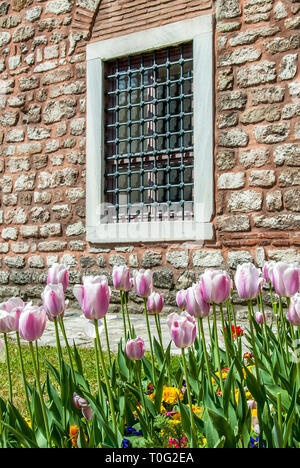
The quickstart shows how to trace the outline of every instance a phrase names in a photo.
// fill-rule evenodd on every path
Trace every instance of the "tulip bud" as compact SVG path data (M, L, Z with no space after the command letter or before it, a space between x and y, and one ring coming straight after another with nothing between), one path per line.
M200 276L200 281L203 291L203 297L207 302L219 304L229 299L232 287L232 281L229 275L226 271L218 270L206 270L204 274Z
M299 291L300 283L300 268L298 264L291 264L283 262L277 262L273 268L272 273L272 283L274 287L276 292L279 296L286 297L291 297Z
M175 344L179 348L185 348L193 345L196 337L196 323L194 318L186 312L182 312L180 315L173 313L168 316L168 325L171 337Z
M183 290L178 291L177 295L176 296L176 301L177 305L181 310L185 310L186 308L186 292L188 291L181 289Z
M147 307L149 314L154 314L152 315L158 314L162 311L164 303L164 300L162 295L158 293L154 292L147 298Z
M263 325L264 321L263 317L263 313L259 312L256 312L255 315L255 319L258 324Z
M87 421L90 421L93 417L93 412L91 407L89 406L87 401L75 393L73 393L73 400L74 406L78 409L80 409L83 415Z
M288 315L288 319L291 324L298 327L300 326L300 295L298 292L296 295L291 298Z
M186 295L186 309L188 313L192 316L199 318L205 318L209 313L210 307L209 303L204 300L202 288L200 284L194 284L192 287L188 288Z
M140 270L138 271L134 271L133 282L134 288L137 295L146 298L151 294L153 287L153 281L152 272L149 270Z
M144 357L145 351L145 347L143 339L139 337L135 339L128 340L126 344L126 349L125 349L127 357L131 360L140 360Z
M128 267L124 266L118 266L120 267L115 266L113 269L112 275L112 279L113 283L115 289L122 291L129 291L131 288L130 274L130 270Z
M111 292L106 276L99 276L95 277L83 277L83 285L75 285L73 289L74 295L79 302L81 306L83 313L87 319L92 320L98 320L104 318L108 310Z
M64 293L65 292L68 286L69 280L69 273L68 269L65 265L56 263L52 265L52 266L48 271L47 280L47 284L62 284L63 288Z
M276 262L274 261L268 261L267 263L266 261L263 267L262 273L263 277L267 283L272 281L272 275L273 269L276 264Z
M24 309L20 316L19 323L19 333L22 338L27 341L32 342L37 340L41 337L45 330L46 322L47 317L44 308L35 306L27 305Z
M264 285L265 280L259 276L260 272L253 264L249 263L244 263L246 264L238 265L237 270L235 277L235 282L238 292L239 296L243 299L248 300L255 299L259 294L260 288Z
M41 296L42 298L43 305L46 311L49 320L53 321L54 318L63 317L66 307L64 293L63 286L60 282L59 284L48 284L43 292Z

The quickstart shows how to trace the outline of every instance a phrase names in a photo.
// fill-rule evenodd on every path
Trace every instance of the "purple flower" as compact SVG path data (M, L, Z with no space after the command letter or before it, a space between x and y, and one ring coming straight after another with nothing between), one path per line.
M255 299L259 294L260 289L263 285L265 281L264 279L260 277L260 273L258 269L254 265L250 263L246 263L241 265L238 265L235 277L235 284L237 288L239 296L243 299L248 300Z
M171 337L175 344L179 348L185 348L193 345L196 337L196 324L195 320L191 315L186 312L182 312L180 315L173 313L168 316L168 325Z
M110 287L108 285L107 276L97 276L95 277L83 277L83 285L75 285L73 289L74 295L79 302L81 306L84 315L87 319L92 320L98 320L104 318L107 312L109 306L111 291Z
M272 283L276 292L279 296L286 297L291 297L299 291L299 287L300 269L298 264L292 264L283 262L279 262L273 267L272 274Z
M208 315L210 310L210 306L208 302L204 298L204 294L201 285L198 283L191 286L193 287L188 288L186 295L186 309L189 314L197 318L203 318Z
M220 270L206 270L204 274L200 276L200 281L203 291L203 297L207 302L219 304L229 299L233 283L229 275L226 271Z

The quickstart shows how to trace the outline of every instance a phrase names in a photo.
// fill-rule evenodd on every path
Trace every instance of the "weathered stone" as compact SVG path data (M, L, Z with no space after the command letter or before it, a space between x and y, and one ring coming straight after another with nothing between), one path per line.
M289 29L299 29L300 27L300 17L298 16L299 17L291 18L287 19L284 23L286 28Z
M283 3L283 2L280 1L275 7L274 10L274 15L277 20L279 20L287 17L287 12L285 7Z
M281 142L285 140L288 136L290 132L290 127L289 123L279 123L275 124L272 124L264 126L259 126L255 127L254 132L254 137L258 143L262 143L271 144Z
M30 76L32 77L23 77L19 78L19 86L21 91L27 91L38 88L40 83L39 80L39 78L34 76Z
M300 212L300 190L299 188L295 188L287 191L284 194L284 204L285 208L291 211L293 211Z
M264 107L256 108L251 108L247 110L241 115L240 119L241 123L246 124L251 124L260 122L264 120L267 120L268 122L272 122L280 120L281 116L281 112L280 112L279 108L271 106L266 106Z
M10 42L11 38L11 34L8 32L3 32L5 31L1 32L0 33L0 47L4 47L5 46Z
M26 125L32 123L39 123L41 120L41 107L38 105L30 105L28 108L23 110L23 114L22 123Z
M21 64L21 60L22 60L20 55L16 56L13 56L9 57L8 62L8 66L10 70L16 70Z
M10 268L23 268L25 265L25 258L21 256L15 256L13 257L5 257L4 260L5 264Z
M251 186L266 187L271 187L275 184L276 180L275 174L274 171L270 170L257 170L251 172L249 178L249 185Z
M230 92L222 93L219 99L219 109L222 110L244 109L247 102L247 94L243 92L237 91L233 91L235 92Z
M248 216L244 215L226 215L222 216L217 217L217 228L219 231L230 232L236 232L249 231L250 229L250 221Z
M216 5L216 12L217 20L220 21L224 19L233 18L237 17L241 15L241 9L239 0L217 0Z
M0 21L0 28L3 29L9 29L14 28L20 24L22 20L19 16L16 16L12 15L5 18L2 18Z
M243 88L261 84L265 84L276 80L276 66L274 62L263 61L258 64L242 68L237 71L237 81L239 86Z
M45 13L53 13L58 15L60 14L64 14L72 11L72 1L68 0L51 0L47 2Z
M14 157L16 158L12 158L7 161L6 166L9 172L14 173L20 172L22 171L26 171L30 170L30 162L29 158L22 158Z
M70 127L70 131L71 135L77 135L75 136L81 135L83 134L85 127L85 118L80 118L76 119L73 119L71 122Z
M18 237L18 232L16 228L4 228L2 231L1 235L4 240L16 240ZM3 253L2 250L1 253Z
M54 252L63 251L66 249L67 243L68 242L60 241L49 241L47 242L40 242L38 245L38 250L41 252Z
M20 142L24 141L25 135L23 128L14 128L14 129L7 132L6 136L6 140L8 143L15 142Z
M218 119L218 128L221 129L227 128L229 127L236 126L238 123L238 113L236 112L230 112L232 113L224 114L219 114Z
M12 243L11 247L13 252L17 254L22 253L28 253L30 249L30 247L28 243L24 242L15 242L17 243Z
M285 144L276 147L274 153L274 161L276 165L281 165L285 164L289 166L300 166L300 145L294 144Z
M293 49L298 49L300 45L300 38L299 34L288 37L277 37L269 41L266 41L264 44L267 50L272 54L274 54L284 52Z
M263 88L253 89L252 92L252 103L253 105L264 104L271 104L281 102L284 100L285 94L285 88L277 87L271 87L269 88Z
M154 270L153 273L153 281L154 287L162 289L170 289L173 287L174 283L174 276L172 270L167 268L163 268L165 269Z
M95 265L95 258L91 256L81 256L80 259L80 264L83 269L91 268L91 267Z
M0 2L0 16L3 16L7 14L10 4L10 2L2 1L4 2Z
M219 134L218 139L218 143L220 146L227 147L242 147L247 146L249 140L249 136L241 129L234 129L229 131Z
M27 238L34 237L38 237L38 226L34 226L26 225L27 226L22 226L20 229L20 233L22 237Z
M280 67L279 76L281 80L288 80L294 78L297 72L298 59L298 55L296 54L290 54L285 56L284 56L282 60L281 59Z
M186 268L188 265L189 259L188 250L179 250L181 251L175 250L169 250L166 255L166 260L175 268Z
M6 112L0 115L0 122L3 127L8 126L14 126L17 124L18 120L18 112L10 111L8 112Z
M299 117L300 115L300 103L297 103L293 104L287 104L282 110L282 118L285 119L290 119L294 117Z
M37 255L36 256L32 256L28 258L28 266L32 268L44 268L44 261L42 257Z
M263 198L262 193L254 190L247 190L245 191L240 191L231 193L228 200L228 207L230 211L235 212L242 212L257 211L261 209L262 205L262 200Z
M267 27L251 30L244 31L231 38L229 42L230 46L234 47L233 46L249 44L254 43L258 38L262 37L273 36L279 31L280 31L280 28L276 26L272 26L274 27Z
M235 152L230 150L224 150L218 152L216 157L216 161L217 167L220 170L227 170L232 169L235 165L236 161Z
M17 43L22 42L24 42L32 38L35 34L35 28L32 26L26 25L22 25L15 29L15 30L13 34L13 42Z
M223 257L221 252L217 250L209 249L211 250L203 250L195 251L192 256L193 261L193 265L196 267L221 267L223 264Z
M41 140L49 138L51 135L51 130L44 128L40 127L36 127L28 126L27 131L27 135L29 140Z
M119 266L126 265L126 259L123 255L119 254L111 254L109 258L109 262L111 266Z
M5 211L5 224L25 224L27 221L27 215L24 209L22 208L11 208L11 209Z
M286 214L279 214L271 217L262 216L264 215L258 216L253 216L254 223L255 227L267 229L281 230L292 229L300 229L300 215Z
M228 266L233 269L236 269L238 265L245 263L253 263L253 257L249 251L246 251L240 250L238 251L230 251L228 252L228 256L227 263L228 261Z
M69 99L62 100L50 102L46 105L44 112L44 122L47 124L58 122L64 118L70 118L74 116L76 112L76 101Z
M0 179L0 188L3 194L4 193L11 193L12 191L12 178L9 176L5 176Z
M55 219L62 219L67 218L70 214L70 209L69 205L65 204L61 205L54 205L52 206L52 210L54 214Z
M246 47L244 48L237 49L232 52L228 52L220 56L218 62L219 66L241 65L247 62L251 62L260 59L262 54L261 50L257 49L253 47Z
M288 88L289 86L289 92L291 97L294 98L299 98L300 96L300 81L295 81L297 82L289 83Z
M72 70L69 68L61 68L61 69L53 71L53 72L46 73L42 81L43 86L44 85L48 85L58 83L60 82L69 80L72 76Z
M66 229L66 235L69 236L77 236L81 235L85 233L85 228L82 222L80 221L76 222L76 223L68 225Z
M42 63L41 63L34 68L34 73L43 73L54 69L58 67L58 61L46 61Z
M251 150L246 152L240 152L239 155L239 160L240 164L244 166L246 169L254 167L259 167L263 166L268 163L269 159L269 152L267 149L263 148L255 148Z
M146 268L149 268L153 266L161 265L162 255L160 251L147 250L144 254L142 258L142 266Z
M269 250L268 255L270 260L272 260L278 262L285 262L292 263L299 262L300 264L300 256L299 252L295 249L285 249L283 250Z
M232 189L243 188L245 185L245 173L243 172L233 173L235 172L231 172L227 173L224 173L219 176L218 181L218 188L222 190L228 189Z
M268 211L279 211L282 207L282 194L280 190L274 190L276 191L269 192L266 197L266 206Z
M38 223L38 222L45 223L50 220L50 212L44 208L42 207L35 207L30 210L30 216L32 221Z
M220 70L218 73L218 89L221 91L227 90L231 90L233 87L234 80L233 73L233 68L231 67L229 68Z
M15 191L23 191L34 190L35 182L35 178L36 174L34 173L30 173L32 174L21 175L16 179L14 187Z
M26 20L30 22L33 22L40 18L42 12L42 8L41 6L37 6L33 8L26 11Z

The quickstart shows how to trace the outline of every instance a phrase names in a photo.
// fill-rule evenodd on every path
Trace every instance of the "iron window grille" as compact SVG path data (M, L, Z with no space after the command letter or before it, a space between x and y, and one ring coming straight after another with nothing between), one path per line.
M193 219L194 181L193 110L193 43L189 42L176 46L137 55L107 61L104 68L105 84L104 125L104 165L105 200L107 208L106 217L108 223L119 223Z

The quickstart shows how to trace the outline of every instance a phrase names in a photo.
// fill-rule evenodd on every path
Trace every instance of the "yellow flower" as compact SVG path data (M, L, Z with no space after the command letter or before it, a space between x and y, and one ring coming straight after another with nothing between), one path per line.
M172 387L168 387L164 386L163 390L163 394L162 399L165 403L173 405L177 403L178 400L177 397L178 396L181 402L183 399L183 395L181 389L176 388Z
M31 429L32 425L31 427L31 422L30 418L26 418L24 419L27 424Z

